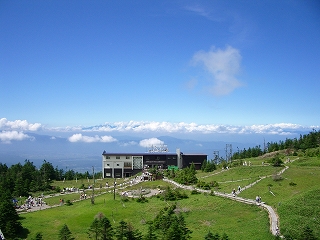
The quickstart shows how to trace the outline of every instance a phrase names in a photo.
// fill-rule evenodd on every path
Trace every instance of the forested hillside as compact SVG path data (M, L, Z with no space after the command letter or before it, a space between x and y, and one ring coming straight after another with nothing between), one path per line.
M250 147L247 149L239 150L233 154L232 159L241 159L261 156L266 153L270 153L281 150L286 150L287 152L297 156L298 154L311 157L320 156L320 130L316 131L315 129L308 134L302 135L298 138L291 139L287 138L285 141L273 142L268 142L264 147L260 146Z

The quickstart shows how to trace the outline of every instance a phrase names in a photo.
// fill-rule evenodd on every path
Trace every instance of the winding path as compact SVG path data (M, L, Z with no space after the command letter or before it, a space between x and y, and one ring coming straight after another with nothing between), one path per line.
M243 198L236 195L240 193L241 192L237 191L235 196L231 194L221 193L222 192L213 191L214 195L231 199L242 203L256 205L262 207L267 210L269 214L270 224L270 230L273 235L277 236L281 236L279 228L279 218L274 209L270 206L264 203L257 203L256 200ZM196 190L200 192L207 193L211 193L211 190L205 190L191 186L185 185L180 184L172 180L170 180L166 178L163 179L163 180L171 183L178 187L189 190ZM271 176L264 176L262 177L256 181L242 188L242 191L251 187L256 184L263 179L264 179ZM277 174L281 174L289 168L288 166L284 166L286 167Z
M269 214L270 224L270 230L273 235L282 237L280 233L279 224L279 218L274 209L270 206L262 202L263 203L257 203L256 200L243 198L237 196L240 192L240 191L236 191L236 195L230 194L228 194L216 191L213 191L214 195L226 198L247 204L257 205L258 206L262 207L267 210ZM205 190L191 186L180 184L172 180L165 178L164 177L163 181L169 182L174 185L181 188L188 190L196 190L200 192L207 193L211 193L211 190ZM251 187L267 177L269 177L272 175L267 175L269 176L264 176L259 179L256 181L242 188L241 191L245 190ZM60 205L50 206L46 205L41 207L36 207L27 211L28 212L42 210L53 207L56 207ZM284 166L286 167L277 174L281 174L289 168L288 166ZM129 184L128 183L124 183L118 190L126 188L125 184ZM131 186L136 184L140 182L139 181L129 185L131 185ZM112 191L113 187L109 187L109 192ZM209 175L214 175L223 172L223 171ZM292 162L297 159L295 159L290 162ZM24 213L22 212L18 211L20 212L18 213Z

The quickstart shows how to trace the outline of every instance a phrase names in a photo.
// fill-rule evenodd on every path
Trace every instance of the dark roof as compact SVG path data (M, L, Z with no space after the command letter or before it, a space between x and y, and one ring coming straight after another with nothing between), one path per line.
M117 153L107 152L103 152L102 155L109 155L113 156L112 155L128 156L132 155L130 156L134 156L151 155L177 155L176 153L164 152L159 152L151 153L147 152L141 153Z
M153 152L135 153L121 153L107 152L105 151L101 154L109 156L108 155L112 156L116 155L121 156L142 156L159 155L167 155L174 156L178 155L176 153L164 152ZM183 155L190 155L190 156L194 155L198 155L207 156L207 154L190 153L186 154L184 153L180 153Z

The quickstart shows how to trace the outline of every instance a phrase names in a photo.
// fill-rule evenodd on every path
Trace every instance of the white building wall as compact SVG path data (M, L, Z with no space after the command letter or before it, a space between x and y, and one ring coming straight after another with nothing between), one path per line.
M122 173L124 173L124 166L125 162L130 162L132 167L131 167L133 170L133 157L130 155L120 155L122 156L116 155L103 155L102 158L102 171L104 174L104 169L122 169ZM112 176L114 176L114 171L112 171ZM103 177L105 177L104 175Z

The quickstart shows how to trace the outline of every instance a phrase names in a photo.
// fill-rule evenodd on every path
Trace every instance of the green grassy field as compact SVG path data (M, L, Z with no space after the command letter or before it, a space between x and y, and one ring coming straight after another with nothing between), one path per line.
M199 180L207 182L214 181L220 182L218 191L230 193L233 188L242 187L255 181L263 176L269 176L239 194L241 197L253 199L258 195L262 197L262 201L271 206L276 210L280 218L280 227L281 233L297 234L301 233L303 227L307 225L311 228L316 236L320 238L320 209L319 204L320 184L320 158L301 158L288 164L289 168L281 176L282 180L274 181L274 175L284 167L261 166L261 159L252 159L252 166L244 166L234 167L226 171L217 170L212 173L205 173L199 172L197 176ZM27 239L32 239L37 232L42 232L44 239L57 239L58 233L62 225L66 223L76 239L88 239L87 231L96 214L101 212L116 226L122 219L145 233L147 229L146 222L153 219L160 210L172 202L165 202L156 197L149 198L147 203L139 203L133 200L122 202L119 195L113 201L113 193L105 193L95 198L95 204L92 205L90 199L74 203L72 206L63 206L21 215L23 226L30 231ZM177 201L177 206L184 214L188 228L193 231L191 239L203 239L208 231L222 235L224 232L233 240L249 239L262 240L274 239L269 230L270 225L268 215L266 211L254 205L248 205L219 197L206 194L191 195L188 191L189 198ZM156 181L152 182L144 182L129 189L152 188L164 188L169 184L163 181ZM63 194L64 200L79 200L79 194ZM46 202L51 205L58 204L61 196L46 199ZM66 188L73 186L71 182L64 182ZM63 183L56 182L61 188ZM99 194L99 189L95 191ZM101 189L101 194L105 190ZM86 190L88 195L90 191ZM100 181L105 184L104 180Z
M131 223L134 227L139 229L144 232L147 230L146 221L153 220L158 212L168 204L155 197L150 198L147 203L138 203L132 200L126 202L122 202L119 196L113 201L113 194L108 193L95 198L95 203L93 206L89 199L84 201L78 202L71 206L63 206L21 215L23 226L30 230L29 239L41 230L45 239L57 239L58 232L62 225L66 223L76 239L88 239L87 235L87 231L96 214L102 212L115 226L122 220ZM192 195L187 199L178 201L178 208L185 212L186 224L192 232L192 239L202 239L208 231L221 233L226 232L231 239L252 239L259 231L260 237L254 237L254 239L273 239L269 230L269 222L267 212L257 207L238 203L231 200L209 195L200 194L198 195ZM169 202L170 205L175 202Z

